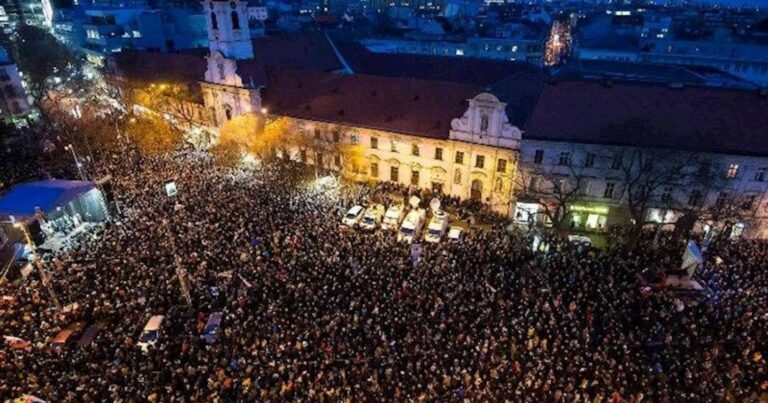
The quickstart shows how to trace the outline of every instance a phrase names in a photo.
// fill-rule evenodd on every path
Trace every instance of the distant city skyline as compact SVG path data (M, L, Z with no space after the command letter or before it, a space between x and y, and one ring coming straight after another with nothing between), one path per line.
M748 5L757 6L768 7L768 0L693 0L693 1L702 3L717 4L722 4L732 6Z

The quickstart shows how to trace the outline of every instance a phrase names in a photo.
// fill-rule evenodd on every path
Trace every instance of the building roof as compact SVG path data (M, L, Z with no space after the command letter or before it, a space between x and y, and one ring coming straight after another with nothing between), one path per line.
M511 123L524 130L523 138L630 146L662 147L723 153L768 156L768 100L755 92L701 87L673 88L648 82L660 77L697 83L697 79L712 80L700 71L662 68L645 70L634 66L587 62L591 70L608 70L613 77L630 76L627 80L611 80L610 85L576 76L558 77L559 83L546 83L548 78L543 70L520 63L434 56L372 53L359 46L335 43L355 74L343 75L331 73L343 68L326 37L321 34L284 38L260 38L254 41L256 59L238 62L243 81L261 84L263 104L274 114L365 127L439 139L447 138L452 119L461 117L467 108L467 100L482 92L491 92L507 105L507 114ZM128 75L159 80L175 77L196 82L204 77L205 60L201 52L160 53L124 51L119 57Z
M94 184L83 181L55 180L42 181L19 184L11 188L0 200L0 216L6 217L13 216L17 218L27 218L35 216L37 207L45 213L49 213L65 205L82 194L87 192L94 188Z
M489 87L517 74L545 75L540 69L527 63L511 62L507 61L457 57L388 53L377 53L369 51L361 44L337 42L337 46L355 73L384 76L436 80L468 84Z
M667 64L583 59L573 59L567 64L553 73L554 78L567 80L580 79L609 79L620 81L655 83L677 86L686 85L735 88L750 89L756 89L755 85L724 71L706 66L690 66Z
M238 60L238 73L245 83L253 82L259 84L266 83L265 70L269 67L280 67L315 70L326 72L340 70L344 68L324 35L318 33L298 36L270 37L257 38L253 40L254 59Z
M192 51L166 53L151 51L126 49L113 55L114 63L123 76L131 80L141 81L162 82L195 83L203 79L207 67L205 57L207 48L204 53L198 50Z
M439 139L447 139L452 119L461 117L468 107L467 100L484 91L483 87L465 84L365 75L344 75L306 70L268 68L268 84L262 95L262 103L273 114L305 119L343 124Z
M768 100L756 92L701 87L676 89L663 86L623 83L610 86L595 82L571 81L545 85L529 120L524 126L523 138L582 143L669 148L683 150L731 154L768 156Z
M265 84L265 67L286 67L328 71L340 70L342 66L324 35L320 34L310 34L298 36L264 37L253 39L254 59L238 60L238 73L245 83ZM205 59L210 50L206 49L193 49L175 52L158 52L126 49L113 56L117 68L129 79L191 83L195 83L204 79L207 63Z

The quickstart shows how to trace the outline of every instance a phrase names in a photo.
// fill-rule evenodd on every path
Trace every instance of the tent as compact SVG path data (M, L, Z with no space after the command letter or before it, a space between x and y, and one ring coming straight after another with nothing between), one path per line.
M59 207L63 207L80 196L90 191L95 187L94 183L83 181L59 180L44 180L46 181L31 182L17 185L11 188L0 200L0 217L7 220L11 216L17 219L24 219L33 218L38 208L47 214L53 212Z

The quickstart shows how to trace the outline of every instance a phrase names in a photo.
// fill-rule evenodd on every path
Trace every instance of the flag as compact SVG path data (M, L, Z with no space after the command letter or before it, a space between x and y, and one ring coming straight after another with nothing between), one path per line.
M690 239L686 248L682 258L682 262L681 269L686 271L689 277L692 276L698 266L703 263L703 259L702 254L699 248L695 242Z
M3 336L6 345L12 349L18 350L22 350L30 347L31 343L20 338L12 336Z
M252 284L247 281L240 275L237 276L241 279L246 288L251 288L252 286Z
M422 252L423 249L421 244L416 243L411 245L411 251L410 249L412 263L415 265L420 259Z

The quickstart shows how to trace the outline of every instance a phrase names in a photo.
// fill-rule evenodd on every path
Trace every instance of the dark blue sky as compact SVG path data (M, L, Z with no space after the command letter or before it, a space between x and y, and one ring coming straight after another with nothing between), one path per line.
M768 7L768 0L694 0L703 3L717 3L730 5L735 6L744 5L746 4L755 6Z

